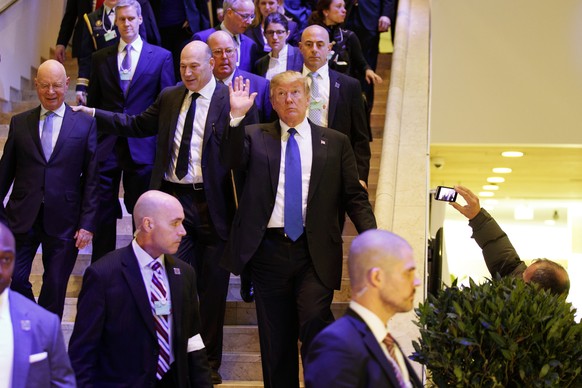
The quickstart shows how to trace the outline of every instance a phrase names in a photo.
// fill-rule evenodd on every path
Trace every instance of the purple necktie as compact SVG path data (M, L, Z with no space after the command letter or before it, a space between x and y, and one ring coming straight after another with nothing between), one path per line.
M155 309L155 302L160 301L168 301L167 292L163 281L162 272L162 267L159 261L156 259L149 264L153 272L150 293L150 297L154 318L159 347L159 353L156 377L159 381L170 368L170 357L169 330L168 315L157 315Z
M130 82L130 78L129 80L132 65L131 56L131 46L129 43L125 48L126 52L121 64L120 73L125 76L120 81L120 85L125 95L126 95Z

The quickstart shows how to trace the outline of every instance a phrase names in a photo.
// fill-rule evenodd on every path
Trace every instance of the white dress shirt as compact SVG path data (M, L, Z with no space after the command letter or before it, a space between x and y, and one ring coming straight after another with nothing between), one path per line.
M12 378L14 355L14 340L8 295L10 291L7 287L0 295L0 388L8 388L12 387Z
M327 63L316 71L318 75L318 84L319 95L323 102L322 116L321 121L321 126L328 127L329 120L328 116L329 112L330 83L329 72L329 67ZM303 69L303 76L307 77L311 71L304 64ZM307 115L309 116L309 110Z
M389 331L387 327L387 323L382 322L378 316L365 307L352 300L349 305L350 308L359 315L370 329L388 359L396 362L399 366L402 377L409 387L411 387L410 378L404 359L404 357L398 346L394 346L396 360L393 360L389 353L387 348L383 341Z
M196 107L193 131L191 140L190 159L188 168L188 172L182 180L178 179L175 173L176 165L184 128L185 118L191 102L190 96L194 92L188 91L181 107L178 119L171 152L171 162L165 175L165 179L171 182L184 184L191 183L203 183L203 178L201 165L203 141L206 122L211 100L216 87L216 80L212 76L210 80L198 93L200 94L196 101Z
M54 113L52 125L53 125L52 132L52 149L54 150L59 135L63 120L65 112L65 104L63 103L57 110L53 111ZM47 110L41 105L40 119L39 124L39 137L42 138L42 133L44 129L44 125L46 117Z
M285 44L283 48L278 54L278 58L274 58L272 52L269 53L269 60L268 69L264 77L270 81L275 75L276 75L286 71L287 69L288 44Z
M302 180L302 210L303 224L305 225L306 208L310 179L313 153L311 127L305 118L300 124L294 127L297 131L295 137L300 152ZM279 228L284 227L284 209L285 167L285 159L287 142L290 136L288 132L289 126L280 120L281 130L281 157L277 190L273 211L268 224L268 228Z

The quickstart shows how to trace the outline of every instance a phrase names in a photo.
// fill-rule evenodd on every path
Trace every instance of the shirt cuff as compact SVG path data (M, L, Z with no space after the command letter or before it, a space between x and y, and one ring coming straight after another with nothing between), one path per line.
M200 334L198 334L188 339L187 350L188 353L195 351L197 351L205 348L205 346L202 339Z

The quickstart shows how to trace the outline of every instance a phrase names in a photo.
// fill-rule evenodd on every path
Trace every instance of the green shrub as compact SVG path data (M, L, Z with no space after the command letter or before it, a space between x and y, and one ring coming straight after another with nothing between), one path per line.
M415 351L410 358L427 366L433 383L440 387L582 387L582 324L575 322L575 309L565 301L565 296L557 296L519 279L508 277L503 279L489 280L477 286L470 278L470 287L458 287L456 279L452 286L440 291L436 297L429 295L429 299L415 310L418 317L416 324L420 329L420 342L414 342Z

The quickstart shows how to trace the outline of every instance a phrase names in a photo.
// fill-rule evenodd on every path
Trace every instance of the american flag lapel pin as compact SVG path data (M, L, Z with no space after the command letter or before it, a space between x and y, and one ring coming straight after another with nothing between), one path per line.
M326 141L323 139L321 139L321 144L324 145L326 144Z
M21 320L21 329L24 331L30 331L31 329L31 324L30 320Z
M339 88L338 89L340 88L340 83L339 82L335 82L335 88Z
M180 268L173 268L175 276L176 275L180 275L181 273Z

